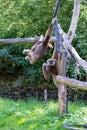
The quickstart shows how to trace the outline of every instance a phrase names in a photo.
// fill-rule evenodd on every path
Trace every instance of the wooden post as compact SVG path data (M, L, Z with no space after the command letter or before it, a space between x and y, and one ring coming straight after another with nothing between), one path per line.
M36 100L38 100L38 92L36 90Z
M46 105L47 101L47 89L44 89L44 105Z
M66 86L63 84L59 84L57 85L58 87L58 98L59 110L58 110L60 115L68 112L68 106L67 99L67 95ZM66 66L67 58L59 53L58 56L58 74L64 76L66 76Z

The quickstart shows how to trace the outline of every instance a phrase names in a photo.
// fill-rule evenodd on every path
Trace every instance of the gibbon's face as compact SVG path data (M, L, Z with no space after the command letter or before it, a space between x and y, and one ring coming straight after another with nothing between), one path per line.
M50 76L53 75L57 75L58 74L57 61L56 59L51 58L47 60L47 62L42 65L43 74L45 79L49 80Z

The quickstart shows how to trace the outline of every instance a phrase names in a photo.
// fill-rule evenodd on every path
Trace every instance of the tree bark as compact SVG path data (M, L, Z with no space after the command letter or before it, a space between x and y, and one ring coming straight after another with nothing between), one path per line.
M44 105L48 104L47 103L47 89L44 89Z
M73 46L69 45L68 47L67 45L67 48L75 60L85 71L87 74L87 62L80 57L77 52Z
M21 43L34 43L40 40L40 36L36 36L38 37L25 38L18 38L4 39L0 39L0 44L8 44ZM56 41L56 37L51 37L50 41L52 41L50 42ZM44 37L41 39L44 40Z
M69 43L71 43L74 37L77 26L78 21L80 12L80 0L74 0L74 6L72 18L69 30L67 34L67 39Z
M67 104L68 106L67 101L67 95L66 86L63 84L57 83L58 91L58 102L59 106L58 104L59 108L58 106L59 110L58 111L60 115L61 115L68 112L68 111L67 107L68 108ZM66 61L67 59L63 56L61 56L61 53L58 53L58 74L64 76L66 76ZM54 80L55 83L55 77L53 78Z
M69 78L59 75L58 74L55 78L55 83L57 84L61 83L59 84L64 84L70 87L72 87L83 90L87 90L87 82L85 82L79 81L73 78Z

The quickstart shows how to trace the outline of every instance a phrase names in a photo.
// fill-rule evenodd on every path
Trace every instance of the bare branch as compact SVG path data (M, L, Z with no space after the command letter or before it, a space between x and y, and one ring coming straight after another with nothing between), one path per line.
M37 37L27 38L18 38L4 39L0 39L0 44L8 44L21 43L34 43L38 41L39 41L40 37L38 35ZM56 41L56 37L51 37L50 41L52 41L50 42ZM42 41L44 38L43 36Z
M74 8L72 17L71 24L69 30L67 34L67 38L69 41L69 43L71 43L73 39L76 29L79 17L80 9L80 0L74 0Z
M83 1L84 4L87 5L87 1Z
M69 45L68 47L67 45L68 49L72 55L73 57L76 61L86 72L87 74L87 62L80 57L77 52L73 46Z
M62 76L59 75L55 76L55 83L57 84L61 83L59 84L64 84L70 87L78 88L79 89L83 90L87 90L87 82L85 82L79 81L73 78L69 78Z

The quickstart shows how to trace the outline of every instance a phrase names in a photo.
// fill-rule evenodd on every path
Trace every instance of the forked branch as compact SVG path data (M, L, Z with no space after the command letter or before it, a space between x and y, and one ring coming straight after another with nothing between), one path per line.
M86 72L87 74L87 62L82 59L78 54L74 48L71 44L72 41L74 37L78 21L80 10L80 0L74 0L74 7L73 14L70 27L68 32L66 35L59 24L60 27L59 32L60 30L60 34L64 37L61 38L63 38L63 42L62 43L68 50L71 54L71 55L79 65L83 67L83 68ZM76 80L72 78L68 78L63 76L57 75L58 76L54 75L54 82L56 85L57 87L59 83L62 84L64 84L68 86L84 90L87 90L87 82L84 82Z
M74 7L73 14L70 27L68 32L66 36L66 34L62 29L60 25L59 26L60 29L59 29L61 36L62 34L63 41L63 45L65 45L75 60L85 71L87 74L87 62L81 58L73 46L70 44L68 43L71 43L75 35L75 33L78 21L79 17L80 9L80 0L74 0Z

